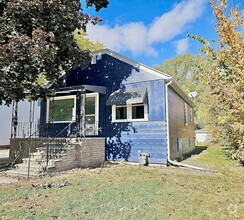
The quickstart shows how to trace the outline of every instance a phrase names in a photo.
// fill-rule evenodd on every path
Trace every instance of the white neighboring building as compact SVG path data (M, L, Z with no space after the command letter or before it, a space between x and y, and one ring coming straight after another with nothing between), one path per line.
M12 111L12 105L8 106L3 106L0 106L0 145L6 145L10 144L11 131ZM22 123L23 122L27 122L29 121L30 113L30 102L26 101L20 101L18 105L18 122ZM40 117L40 105L38 101L36 103L35 101L34 114L32 117L32 121L35 123L39 123Z
M206 128L202 128L204 129L195 130L196 143L207 142L211 139L211 137L209 132Z

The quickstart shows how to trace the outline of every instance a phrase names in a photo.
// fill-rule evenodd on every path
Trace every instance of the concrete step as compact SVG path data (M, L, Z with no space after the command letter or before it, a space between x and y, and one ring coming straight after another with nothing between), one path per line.
M73 145L67 145L69 146L58 147L52 146L48 149L53 151L57 150L56 151L62 150L60 151L67 151L73 149L74 149L75 146ZM38 149L37 147L37 152L45 153L47 150L47 148L45 147L39 147Z
M12 169L7 171L6 170L6 174L10 176L24 177L27 178L28 176L28 171L24 171ZM32 178L36 178L43 175L44 174L33 172L29 172L29 177Z
M38 173L42 171L42 166L43 166L42 164L34 163L30 163L30 172L34 172ZM16 170L24 171L28 172L28 163L19 163L21 164L16 164L15 167Z
M30 161L31 163L34 162L41 163L44 159L45 161L45 156L44 158L42 157L30 157ZM29 158L24 158L22 159L23 163L28 163L29 162Z
M31 156L34 157L41 157L45 156L46 152L42 151L37 151L39 152L35 152L31 153Z

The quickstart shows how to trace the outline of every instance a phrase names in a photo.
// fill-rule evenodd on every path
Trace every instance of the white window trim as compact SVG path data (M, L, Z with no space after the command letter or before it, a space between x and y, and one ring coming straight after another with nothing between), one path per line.
M95 97L95 119L95 123L97 123L99 119L99 93L87 93L86 96L86 98L93 97ZM93 116L94 114L85 114L85 116Z
M144 121L148 121L148 105L146 104L129 104L125 105L112 105L112 122L135 122ZM132 119L132 106L141 106L143 105L144 107L144 118L140 119ZM116 119L116 107L127 107L127 119Z
M61 96L52 98L52 97L47 99L47 103L46 116L46 122L49 123L50 123L49 117L50 101L55 100L61 100L70 99L74 99L74 107L72 113L72 120L66 121L53 121L53 123L67 123L74 122L76 119L76 96L74 95L70 95L68 96Z

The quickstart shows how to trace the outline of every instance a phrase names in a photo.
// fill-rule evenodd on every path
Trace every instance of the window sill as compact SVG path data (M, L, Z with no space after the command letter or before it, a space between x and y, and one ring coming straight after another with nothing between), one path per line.
M125 120L112 120L112 123L128 122L144 122L149 120L147 119L127 119Z
M65 123L71 123L76 121L47 121L46 123L50 124L54 123L52 124Z

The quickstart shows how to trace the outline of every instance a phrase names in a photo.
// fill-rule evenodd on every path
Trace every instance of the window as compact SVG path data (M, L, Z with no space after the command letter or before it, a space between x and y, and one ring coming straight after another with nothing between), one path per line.
M58 123L66 122L70 122L75 121L76 103L76 101L75 96L63 96L61 97L56 97L47 99L47 122L51 122L52 121Z
M129 105L124 105L122 106L118 105L113 105L112 108L112 122L135 121L147 121L148 119L148 115L147 110L148 112L148 108L147 104L127 104Z
M95 97L87 97L86 99L85 106L86 110L85 111L86 124L94 124L95 122Z
M192 138L189 138L189 147L192 147Z
M190 120L192 123L193 119L193 110L194 109L190 108Z
M188 121L187 110L187 105L188 104L184 103L184 125L187 126L188 125Z
M132 105L132 119L144 119L144 105Z
M177 150L178 152L182 150L182 139L181 138L177 138Z
M127 119L127 107L125 106L116 106L116 120L122 120Z

